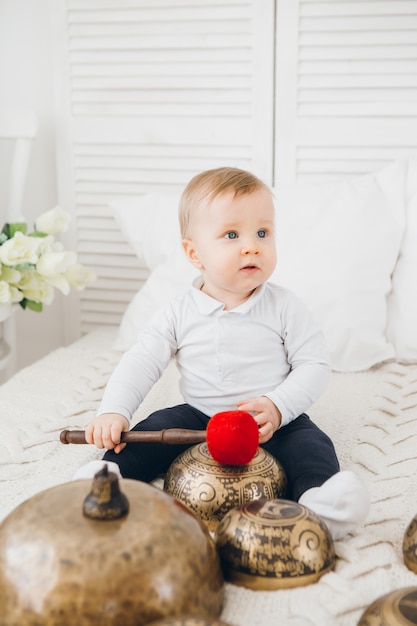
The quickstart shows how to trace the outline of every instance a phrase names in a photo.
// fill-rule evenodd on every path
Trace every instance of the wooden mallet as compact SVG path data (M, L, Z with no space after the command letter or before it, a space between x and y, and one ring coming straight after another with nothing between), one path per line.
M256 453L259 443L258 425L250 413L238 410L218 412L210 419L206 430L193 430L173 428L156 431L128 431L121 434L121 443L147 443L178 444L194 444L205 441L212 458L219 463L227 465L246 465L252 460ZM85 431L79 430L65 430L60 433L60 441L64 444L86 444Z

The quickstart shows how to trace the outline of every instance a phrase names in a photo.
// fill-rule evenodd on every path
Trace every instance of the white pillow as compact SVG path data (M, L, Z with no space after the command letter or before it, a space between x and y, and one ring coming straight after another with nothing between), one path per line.
M388 319L387 334L388 338L394 345L397 360L404 363L417 362L417 159L410 159L407 165L406 198L406 228L400 255L392 279L393 289L388 301Z
M404 168L397 162L375 174L362 176L338 182L318 185L294 186L277 190L277 216L276 220L278 264L271 280L290 288L307 304L323 330L330 351L333 370L354 371L367 369L377 363L395 357L394 348L386 339L387 312L387 298L391 290L391 276L398 256L404 229Z
M180 239L180 230L178 220L178 209L180 194L147 194L145 195L125 198L116 198L109 203L118 224L127 241L132 247L139 259L143 260L146 266L152 270L172 255L177 250Z
M194 279L200 273L189 262L182 251L177 247L177 251L155 268L143 286L134 297L130 303L122 319L116 341L113 345L114 349L126 351L136 342L138 334L158 308L164 305L174 296L188 289Z
M275 191L277 211L276 229L278 265L271 280L290 288L307 304L323 330L330 352L333 370L354 371L366 369L379 362L394 357L394 347L386 341L387 298L391 288L391 276L397 259L404 230L404 167L400 164L393 164L374 174L343 181L303 186L289 186ZM155 267L145 285L129 306L123 318L116 347L128 350L151 314L174 295L188 288L197 271L187 261L180 245L179 228L172 223L173 207L178 197L157 201L151 196L148 207L146 196L136 200L136 207L128 211L114 201L113 205L121 222L128 218L124 231L137 252ZM147 237L135 233L136 228L146 228ZM135 218L135 212L147 214Z

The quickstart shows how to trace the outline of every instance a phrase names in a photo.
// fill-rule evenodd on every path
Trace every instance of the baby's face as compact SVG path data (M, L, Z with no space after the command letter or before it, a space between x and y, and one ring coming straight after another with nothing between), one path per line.
M247 299L256 287L269 279L275 267L276 259L274 232L274 208L271 195L267 190L261 189L252 193L234 197L233 192L220 195L206 205L200 206L193 217L191 224L191 238L183 242L184 248L189 259L201 271L204 281L203 291L225 304L226 308L234 308Z

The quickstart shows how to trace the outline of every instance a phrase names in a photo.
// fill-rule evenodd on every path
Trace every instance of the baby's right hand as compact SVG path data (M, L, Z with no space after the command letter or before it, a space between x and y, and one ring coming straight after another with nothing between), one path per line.
M95 417L87 427L85 433L85 438L87 443L96 445L100 449L105 448L109 450L113 449L115 453L119 453L127 445L124 443L120 443L121 433L128 430L129 424L127 418L120 414L114 413L107 413Z

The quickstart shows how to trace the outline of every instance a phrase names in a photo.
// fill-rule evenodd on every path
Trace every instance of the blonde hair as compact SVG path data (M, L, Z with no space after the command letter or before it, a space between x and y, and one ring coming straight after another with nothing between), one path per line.
M264 189L270 192L269 187L254 175L247 171L231 167L223 167L205 171L193 177L185 188L181 196L179 206L179 220L182 239L186 239L190 237L190 229L191 217L196 208L200 205L201 201L205 198L209 201L222 194L233 191L235 197L240 195L249 194L260 189Z

